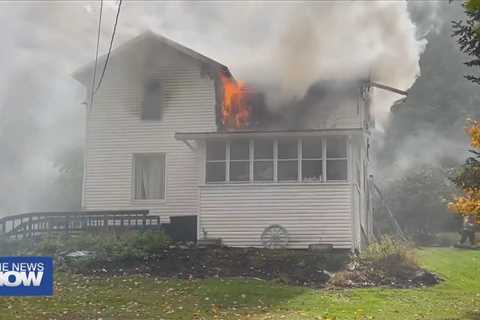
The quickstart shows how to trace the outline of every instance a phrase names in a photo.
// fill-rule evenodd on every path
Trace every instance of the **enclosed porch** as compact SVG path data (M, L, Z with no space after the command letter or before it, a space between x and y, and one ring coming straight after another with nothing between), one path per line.
M199 223L199 237L221 238L224 244L231 246L248 247L263 247L262 235L269 226L280 225L288 234L288 248L306 248L312 244L322 244L331 245L335 248L353 248L357 246L354 234L355 224L351 161L353 137L359 134L356 130L306 130L304 131L251 131L203 133L177 133L176 138L188 144L194 152L199 153L202 160L199 166L200 174L198 203Z

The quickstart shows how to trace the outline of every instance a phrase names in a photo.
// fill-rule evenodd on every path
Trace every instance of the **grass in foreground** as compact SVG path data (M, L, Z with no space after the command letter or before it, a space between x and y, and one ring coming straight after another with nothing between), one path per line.
M57 275L55 296L51 298L0 298L0 319L40 319L74 320L79 319L127 320L132 319L311 319L393 319L405 319L480 320L480 252L451 249L427 249L418 251L419 260L424 267L441 275L445 282L434 287L422 289L385 289L379 288L326 291L287 286L271 282L256 280L171 280L140 276L105 278L89 278L81 276L62 274Z

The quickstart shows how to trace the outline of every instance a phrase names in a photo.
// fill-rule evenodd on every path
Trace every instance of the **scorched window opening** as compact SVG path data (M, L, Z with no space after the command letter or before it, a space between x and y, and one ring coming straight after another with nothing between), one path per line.
M284 138L268 138L219 140L207 140L206 151L206 184L220 183L298 183L346 182L348 178L347 136L326 136L324 137Z

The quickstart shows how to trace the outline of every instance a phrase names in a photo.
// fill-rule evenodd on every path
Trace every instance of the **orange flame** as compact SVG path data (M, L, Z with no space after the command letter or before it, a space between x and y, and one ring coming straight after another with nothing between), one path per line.
M248 103L248 94L246 86L243 82L237 82L223 73L219 73L223 88L223 96L222 117L221 121L225 128L231 128L238 129L243 128L249 125L251 114L251 108Z

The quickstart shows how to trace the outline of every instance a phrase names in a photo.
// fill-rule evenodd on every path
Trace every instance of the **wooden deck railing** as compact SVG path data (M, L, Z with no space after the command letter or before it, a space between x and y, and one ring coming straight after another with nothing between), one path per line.
M65 212L45 212L29 213L7 216L0 219L0 236L4 236L12 238L22 238L33 237L49 233L73 233L92 230L115 229L159 229L163 226L160 221L160 216L150 216L148 210L107 210L103 211L87 211Z

